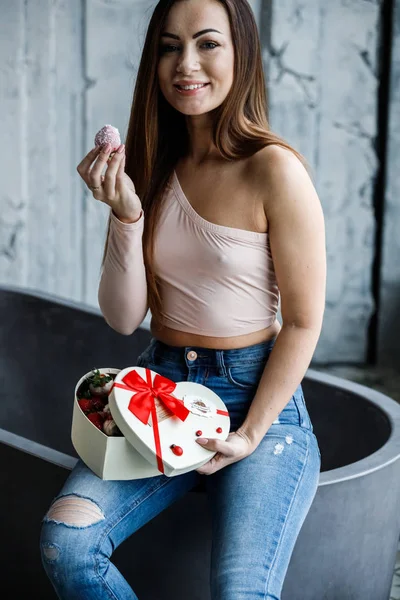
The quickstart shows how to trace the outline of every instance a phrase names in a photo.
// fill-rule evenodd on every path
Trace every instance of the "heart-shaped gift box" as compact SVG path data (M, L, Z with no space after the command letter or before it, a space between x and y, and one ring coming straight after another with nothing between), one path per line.
M113 387L109 397L109 404L114 420L125 437L136 450L151 464L155 466L159 472L169 476L173 476L188 472L202 466L214 456L215 452L206 449L196 442L197 437L215 438L224 440L229 436L230 420L226 406L218 395L204 385L192 382L174 382L151 370L141 367L129 367L120 371L115 378Z
M92 372L86 373L76 384L71 436L74 447L80 457L95 474L104 480L124 480L151 477L164 473L169 476L181 474L198 468L210 460L215 454L196 443L198 437L226 439L230 429L230 420L226 406L218 395L204 385L191 382L176 383L150 370L140 367L130 367L123 370L107 368L97 369L102 374L112 374L115 378L108 400L112 416L124 436L108 436L96 427L87 417L79 405L78 391Z

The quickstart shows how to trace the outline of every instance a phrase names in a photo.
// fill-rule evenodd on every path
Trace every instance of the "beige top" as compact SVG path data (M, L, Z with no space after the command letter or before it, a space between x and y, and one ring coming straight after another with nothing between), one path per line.
M163 303L164 324L169 328L195 334L217 337L229 337L248 334L268 327L275 321L279 302L279 295L270 248L268 234L229 227L214 224L202 218L192 207L184 194L174 171L165 191L161 213L155 239L155 269L160 281L160 290ZM124 334L132 333L142 322L147 312L147 290L142 248L144 218L143 214L136 223L124 224L112 214L109 244L99 287L99 304L106 321L111 327Z

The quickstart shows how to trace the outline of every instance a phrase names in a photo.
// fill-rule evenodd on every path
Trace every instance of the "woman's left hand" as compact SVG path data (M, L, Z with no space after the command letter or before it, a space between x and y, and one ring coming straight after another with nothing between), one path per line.
M243 433L239 431L230 433L225 441L217 439L208 439L206 444L200 442L206 438L199 438L195 441L205 448L217 452L212 459L195 471L201 474L210 475L230 464L237 462L249 455L255 450L255 446L251 443L249 438Z

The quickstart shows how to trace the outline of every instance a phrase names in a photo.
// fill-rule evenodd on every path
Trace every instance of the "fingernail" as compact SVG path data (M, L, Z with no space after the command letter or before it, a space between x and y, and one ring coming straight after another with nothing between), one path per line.
M204 438L199 438L195 441L198 443L202 445L204 445L208 443L208 439Z
M123 144L118 148L117 152L120 153L122 153L124 151L125 145Z
M102 150L107 153L109 152L111 148L111 144L107 144L103 146Z

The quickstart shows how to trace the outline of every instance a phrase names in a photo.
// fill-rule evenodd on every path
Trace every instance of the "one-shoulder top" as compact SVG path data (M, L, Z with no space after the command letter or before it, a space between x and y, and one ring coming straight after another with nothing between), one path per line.
M202 218L193 208L182 190L176 172L174 171L165 189L159 221L155 234L154 268L159 281L164 323L169 328L195 334L216 337L229 337L247 334L269 327L276 319L279 302L279 294L270 247L268 234L214 224ZM145 216L143 213L136 223L124 224L112 213L108 248L100 281L98 297L101 311L110 326L123 334L130 334L140 325L147 313L147 288L142 247L142 240Z

